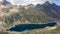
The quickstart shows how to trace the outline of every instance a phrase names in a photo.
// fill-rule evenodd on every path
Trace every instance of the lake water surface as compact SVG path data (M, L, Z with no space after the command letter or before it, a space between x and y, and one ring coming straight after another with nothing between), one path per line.
M16 26L9 29L11 31L24 32L22 31L29 30L38 29L48 27L46 26L53 27L58 24L55 23L57 22L52 22L54 23L42 24L22 24L16 25Z

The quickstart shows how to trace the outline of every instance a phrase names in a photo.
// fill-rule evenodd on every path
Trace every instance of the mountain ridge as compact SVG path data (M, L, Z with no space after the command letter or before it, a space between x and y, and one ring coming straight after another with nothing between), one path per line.
M33 4L30 4L26 6L21 6L21 5L13 5L10 2L7 1L8 3L6 3L6 5L2 5L2 4L0 5L2 7L0 8L1 9L0 12L2 16L0 16L0 21L6 22L5 23L27 23L28 22L28 23L48 23L49 22L59 21L60 20L60 16L59 15L60 15L60 6L57 5L54 3L51 4L51 3L49 3L48 1L41 5L41 4L33 5ZM3 3L5 3L4 1ZM1 5L2 5L2 6ZM4 13L4 14L3 13ZM3 15L2 15L3 14Z

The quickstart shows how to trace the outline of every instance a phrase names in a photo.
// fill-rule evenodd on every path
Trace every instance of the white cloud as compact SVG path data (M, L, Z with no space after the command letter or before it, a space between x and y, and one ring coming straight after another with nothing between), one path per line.
M0 0L1 1L3 0Z
M31 4L32 3L33 4L37 4L38 3L42 4L47 1L51 2L51 3L55 2L59 2L60 0L11 0L11 3L14 4L21 4L19 5Z

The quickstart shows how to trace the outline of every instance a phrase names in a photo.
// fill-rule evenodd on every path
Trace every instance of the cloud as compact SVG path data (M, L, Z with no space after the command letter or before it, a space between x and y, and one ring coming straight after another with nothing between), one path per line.
M0 0L1 1L3 0Z
M35 4L40 3L41 4L46 3L44 2L48 1L52 3L55 2L59 2L60 0L12 0L10 1L14 4L18 4L19 5L20 4L21 5L32 4L30 3Z

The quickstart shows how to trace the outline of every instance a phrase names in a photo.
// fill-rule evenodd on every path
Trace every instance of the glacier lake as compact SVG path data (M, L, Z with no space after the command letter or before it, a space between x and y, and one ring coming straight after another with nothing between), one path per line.
M9 31L11 31L22 32L28 30L29 31L30 30L37 29L44 28L48 26L51 27L53 27L58 24L55 22L51 22L53 23L41 24L23 24L15 25L15 27L10 28Z

